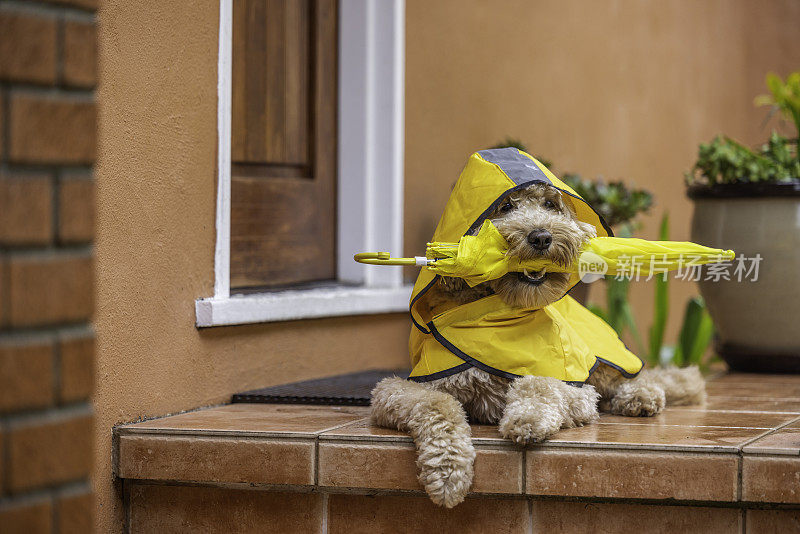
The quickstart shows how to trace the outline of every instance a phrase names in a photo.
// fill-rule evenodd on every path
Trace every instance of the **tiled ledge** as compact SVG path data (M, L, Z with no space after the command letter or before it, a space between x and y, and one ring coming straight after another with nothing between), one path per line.
M684 502L715 503L746 507L746 503L800 505L800 376L727 375L710 383L707 407L673 408L654 418L601 417L599 423L563 431L544 444L521 450L499 436L496 427L475 425L471 428L477 452L473 492L479 494ZM238 404L201 410L116 428L117 474L122 479L216 485L277 486L284 489L328 493L418 493L422 491L416 479L413 444L408 434L369 425L368 408Z

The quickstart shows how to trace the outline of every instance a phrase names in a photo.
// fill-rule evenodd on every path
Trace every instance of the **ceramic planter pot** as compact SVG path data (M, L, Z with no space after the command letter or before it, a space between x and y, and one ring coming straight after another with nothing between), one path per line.
M738 282L731 266L731 280L710 281L706 271L699 282L700 290L717 329L717 351L734 370L756 372L800 372L800 182L771 184L729 184L710 187L692 186L687 193L694 202L694 214L692 222L692 241L709 246L734 250L738 256L753 258L759 253L763 259L759 263L757 281L751 281L754 273ZM746 261L745 265L751 268L752 262Z

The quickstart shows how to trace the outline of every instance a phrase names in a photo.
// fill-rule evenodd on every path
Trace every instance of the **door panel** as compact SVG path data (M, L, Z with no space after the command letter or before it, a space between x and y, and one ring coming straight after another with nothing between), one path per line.
M335 0L235 0L233 47L231 271L231 288L268 287L335 278L336 133L337 9Z

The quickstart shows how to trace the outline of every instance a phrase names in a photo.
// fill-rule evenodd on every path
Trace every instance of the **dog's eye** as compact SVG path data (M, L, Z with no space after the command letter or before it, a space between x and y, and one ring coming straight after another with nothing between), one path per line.
M547 209L555 209L556 207L553 201L549 200L546 200L544 203L544 207Z
M504 213L510 212L513 208L513 204L509 201L507 201L500 207L500 211Z

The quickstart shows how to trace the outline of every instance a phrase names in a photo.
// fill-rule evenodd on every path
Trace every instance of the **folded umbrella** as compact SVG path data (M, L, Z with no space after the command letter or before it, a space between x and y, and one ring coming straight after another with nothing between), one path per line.
M561 265L545 258L522 259L508 253L509 245L490 220L485 220L476 235L464 235L458 243L446 242L436 242L428 243L425 257L409 258L393 258L387 253L357 253L354 258L358 262L380 265L417 265L439 275L462 278L471 286L501 277L510 272L536 271L565 272L595 275L611 275L632 277L640 275L652 275L674 270L733 260L735 255L733 251L712 248L689 242L655 241L633 238L597 237L589 240L582 249L576 262L570 265Z

